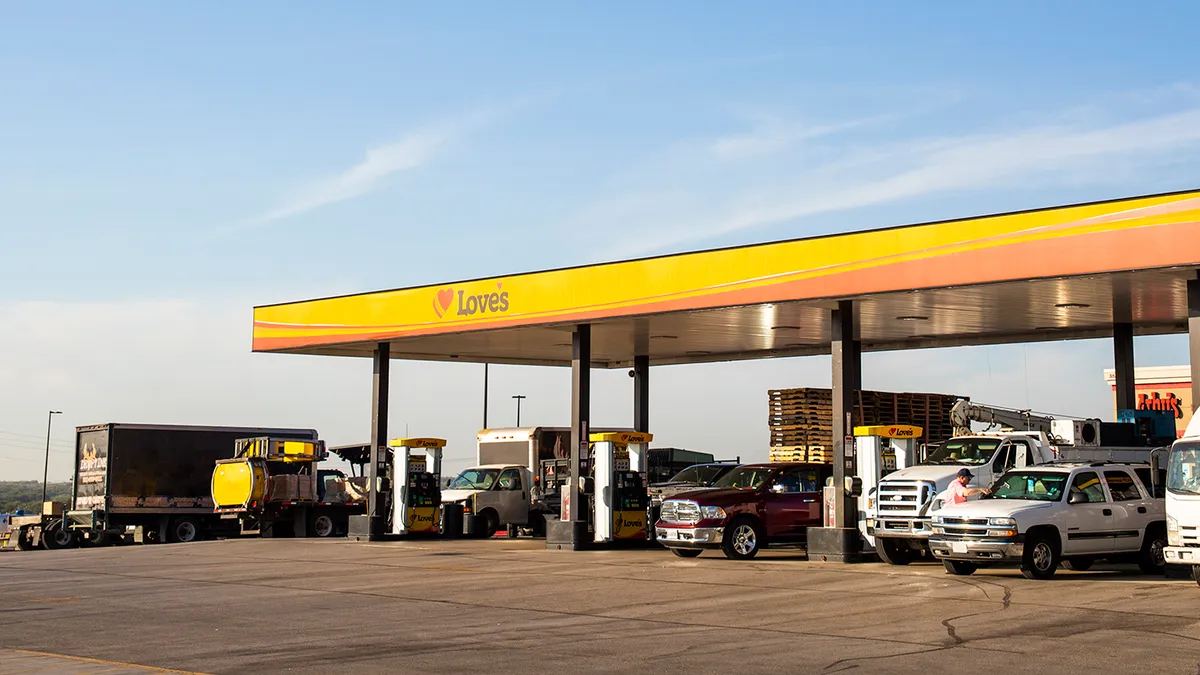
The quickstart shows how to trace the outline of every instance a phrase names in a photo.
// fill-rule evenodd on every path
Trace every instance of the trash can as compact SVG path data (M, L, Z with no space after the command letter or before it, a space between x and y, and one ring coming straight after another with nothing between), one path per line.
M463 505L456 502L454 503L447 503L442 505L441 514L440 532L443 537L450 538L459 538L463 533Z

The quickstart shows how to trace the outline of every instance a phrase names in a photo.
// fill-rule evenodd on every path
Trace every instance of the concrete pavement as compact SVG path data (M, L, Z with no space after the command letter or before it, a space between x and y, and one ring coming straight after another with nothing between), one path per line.
M541 541L515 540L379 543L309 540L233 540L191 544L0 553L0 647L202 673L527 673L545 670L569 673L830 673L843 671L913 673L947 672L1060 673L1196 672L1200 665L1200 590L1195 583L1140 576L1128 571L1061 572L1050 582L1027 581L1015 570L984 570L971 577L947 576L939 565L888 566L810 563L793 554L769 552L750 562L727 561L716 552L685 561L665 551L548 552Z

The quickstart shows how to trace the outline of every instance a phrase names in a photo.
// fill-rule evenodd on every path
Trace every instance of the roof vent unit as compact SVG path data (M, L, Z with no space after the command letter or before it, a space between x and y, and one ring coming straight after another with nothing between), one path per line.
M1051 425L1051 433L1058 443L1078 447L1100 447L1100 431L1101 421L1097 419L1088 419L1086 420L1052 420Z

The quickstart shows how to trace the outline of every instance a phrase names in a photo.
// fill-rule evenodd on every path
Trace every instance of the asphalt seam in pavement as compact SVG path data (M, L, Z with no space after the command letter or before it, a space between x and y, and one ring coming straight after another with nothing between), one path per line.
M19 649L8 649L7 651L28 656L59 658L79 662L106 666L137 669L159 673L167 673L175 675L206 675L204 673L122 662L86 657L82 657L53 653Z

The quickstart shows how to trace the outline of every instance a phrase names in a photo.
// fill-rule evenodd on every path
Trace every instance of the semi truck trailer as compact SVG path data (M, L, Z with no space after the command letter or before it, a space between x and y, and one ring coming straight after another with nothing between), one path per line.
M224 521L215 513L210 491L210 480L216 461L233 456L236 439L261 436L315 441L318 432L310 429L274 429L258 427L227 427L106 423L77 427L75 437L75 461L71 501L61 513L57 508L46 508L42 515L21 518L13 524L19 549L41 548L54 549L79 545L100 546L133 539L142 543L187 542L236 531L229 521Z

